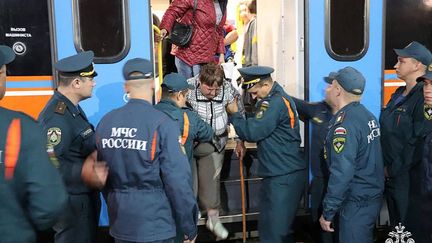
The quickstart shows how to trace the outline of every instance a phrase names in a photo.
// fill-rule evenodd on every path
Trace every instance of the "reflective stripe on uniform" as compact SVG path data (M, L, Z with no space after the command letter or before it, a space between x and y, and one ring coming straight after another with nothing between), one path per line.
M5 180L9 180L13 178L14 170L16 166L19 155L21 142L21 124L20 119L17 118L12 120L11 124L9 126L7 134L5 150Z
M188 137L189 129L189 121L188 116L186 112L184 112L183 115L184 120L183 131L181 143L183 146L186 142Z
M151 160L153 161L155 157L156 149L157 135L157 131L155 131L153 137L152 141L151 154Z
M287 107L290 118L290 122L291 128L294 128L295 122L295 118L294 113L292 109L289 101L284 97L282 97L286 106Z

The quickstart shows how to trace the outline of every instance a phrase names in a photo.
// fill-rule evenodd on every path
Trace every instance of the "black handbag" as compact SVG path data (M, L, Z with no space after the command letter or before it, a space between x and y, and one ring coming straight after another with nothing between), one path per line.
M181 23L176 20L170 33L167 38L168 41L173 44L182 47L187 47L189 44L192 38L193 32L193 26L194 18L197 2L197 0L194 0L194 4L192 20L192 24L185 24Z

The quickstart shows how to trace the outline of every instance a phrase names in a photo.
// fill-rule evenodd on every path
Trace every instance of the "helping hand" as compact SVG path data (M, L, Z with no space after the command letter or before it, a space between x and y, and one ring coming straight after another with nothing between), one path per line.
M226 111L230 114L232 114L238 112L238 108L237 99L236 97L233 101L234 102L229 103L226 107Z

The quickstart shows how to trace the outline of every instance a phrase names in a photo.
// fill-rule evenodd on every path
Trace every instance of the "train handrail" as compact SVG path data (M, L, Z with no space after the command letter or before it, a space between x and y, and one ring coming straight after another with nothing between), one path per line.
M160 88L163 82L163 63L162 48L163 42L161 38L158 42L158 48L157 52L158 60L158 65L159 81L159 94L157 97L157 101L159 101L161 96L162 89ZM153 30L157 33L155 34L160 35L160 30L158 26L154 25L153 26Z

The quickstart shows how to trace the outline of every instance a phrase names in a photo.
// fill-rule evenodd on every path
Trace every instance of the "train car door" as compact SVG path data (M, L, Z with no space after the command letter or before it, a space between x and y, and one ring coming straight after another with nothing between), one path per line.
M5 98L1 101L0 105L7 108L24 112L36 118L49 99L53 92L52 84L53 74L51 62L53 53L51 42L51 28L50 1L26 0L2 0L0 3L0 44L9 46L13 49L16 55L15 61L8 65L7 74L7 86Z
M97 84L92 98L83 102L83 108L93 124L97 124L101 117L109 111L124 104L126 100L123 88L122 66L129 59L139 57L152 60L153 52L152 52L150 8L149 1L145 0L112 0L108 1L98 0L74 0L70 1L54 0L55 26L57 58L60 59L84 50L93 50L95 54L95 67L98 73L96 80Z
M127 102L127 98L123 90L123 82L122 67L127 60L138 57L153 60L150 5L148 0L74 0L70 1L60 0L54 0L53 8L55 16L55 27L57 60L84 50L92 50L95 54L95 68L98 74L96 78L97 85L94 90L93 97L83 102L82 106L92 124L97 125L102 116L111 110L121 106ZM108 219L104 204L101 211L100 225L108 225Z
M383 0L365 0L353 1L348 4L343 0L324 0L322 1L306 1L307 17L307 51L306 72L308 76L306 79L308 84L307 93L310 101L321 101L324 97L324 91L326 84L322 79L332 71L335 71L346 66L351 66L359 70L363 74L366 79L366 85L362 100L362 103L378 117L381 106L382 59L383 25Z

